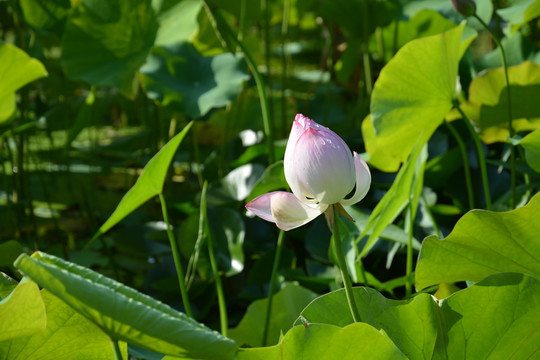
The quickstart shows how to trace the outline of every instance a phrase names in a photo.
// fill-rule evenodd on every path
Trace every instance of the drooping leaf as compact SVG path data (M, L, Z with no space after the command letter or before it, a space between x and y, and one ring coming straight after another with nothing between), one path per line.
M540 334L534 330L540 316L538 305L540 300L540 283L537 279L523 274L511 273L494 274L471 287L457 292L439 302L429 294L420 294L410 300L388 300L375 290L361 287L352 288L362 321L384 331L398 348L410 359L484 359L488 353L491 358L510 359L526 359L540 351ZM297 324L304 322L330 324L338 326L346 326L353 323L344 290L338 290L317 298L303 311ZM520 345L516 346L517 338Z
M154 42L158 26L157 21L149 0L84 0L76 2L66 23L61 45L62 49L61 63L64 70L70 78L83 80L93 85L105 85L117 87L129 94L133 93L133 84L135 74L143 64Z
M450 283L467 280L478 281L493 273L504 272L521 272L540 278L540 222L537 221L540 210L540 194L536 194L526 206L507 212L500 213L483 210L473 210L464 215L457 223L451 233L445 239L440 240L435 236L431 236L425 239L422 246L416 270L416 288L421 289L440 283Z
M519 143L525 150L525 154L526 160L530 167L536 171L540 173L540 129L538 129L524 137Z
M376 329L364 323L355 323L342 328L326 324L311 324L307 326L296 326L288 332L278 345L263 348L241 349L237 355L237 360L285 360L308 359L343 360L370 359L390 360L406 358L398 349L387 336Z
M452 107L452 102L456 95L457 74L459 61L472 39L470 37L463 41L464 24L441 34L414 40L403 46L382 70L373 90L371 106L371 124L367 124L365 119L363 126L364 138L366 142L366 149L371 156L370 163L384 171L396 171L401 163L408 157L416 144L422 145L428 140Z
M0 83L0 124L4 121L11 117L14 112L16 107L15 100L15 91L30 82L42 77L47 76L47 71L41 62L29 56L22 50L10 44L0 41L0 62L2 65L0 68L0 79L2 79Z
M471 120L475 122L480 131L479 135L483 141L488 144L505 141L509 135L508 126L508 102L506 85L503 67L492 69L474 78L470 84L468 102L462 105L462 109ZM540 103L532 100L540 91L540 66L527 60L519 65L508 67L508 73L510 85L512 108L512 125L515 131L533 130L540 127Z
M169 166L178 147L193 124L189 123L182 131L173 138L148 162L134 186L125 194L115 210L104 224L100 228L98 233L94 238L100 234L107 231L146 201L162 192L165 179Z
M34 359L51 360L89 360L93 359L114 360L115 358L108 336L95 325L80 315L69 306L46 290L42 290L41 295L37 294L42 299L46 309L47 323L45 331L26 337L19 338L8 341L0 342L0 358L12 360L30 360ZM125 359L127 356L127 347L125 343L120 345Z
M229 53L219 55L212 57L204 57L199 54L192 44L185 42L172 45L154 48L146 63L140 70L144 75L144 86L149 97L159 101L165 106L170 105L176 110L184 112L192 118L197 118L203 116L212 108L225 106L233 101L242 89L242 84L249 78L241 59Z
M307 304L317 296L311 291L293 283L286 283L284 287L273 296L272 311L272 316L270 320L267 344L276 344L280 337L280 332L284 333L290 329L298 315ZM266 311L268 303L268 299L264 298L253 302L248 308L246 313L236 328L229 330L229 336L235 340L240 344L245 344L251 346L261 346L263 333L263 325L265 321Z
M45 330L47 320L45 312L45 306L41 297L38 286L34 282L24 278L17 286L10 295L0 301L0 319L3 319L0 323L0 341L13 339L31 335Z
M225 337L166 305L148 296L91 270L41 252L36 252L31 257L23 253L17 260L14 265L46 289L69 305L83 316L98 326L113 339L127 342L137 346L165 354L177 356L193 357L197 359L233 359L237 348L235 342Z

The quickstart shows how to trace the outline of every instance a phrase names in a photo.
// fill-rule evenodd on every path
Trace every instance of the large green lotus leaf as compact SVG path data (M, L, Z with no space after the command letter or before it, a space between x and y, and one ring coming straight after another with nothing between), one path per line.
M523 274L509 273L504 273L491 276L471 287L457 292L440 303L440 325L444 330L445 335L438 338L434 359L536 359L540 353L540 333L537 328L540 321L540 282L535 278Z
M176 110L184 112L192 118L197 118L204 115L212 108L225 106L233 101L241 91L243 82L249 79L242 60L230 53L221 54L213 57L204 57L199 54L192 44L186 42L164 47L155 47L141 70L144 75L144 86L149 97L159 101L164 105L170 105Z
M75 5L66 23L61 45L62 49L61 64L69 78L81 79L93 85L107 85L117 87L128 93L133 93L133 83L135 74L143 64L154 43L158 25L157 20L149 0L82 0Z
M15 91L30 82L42 77L47 76L47 71L41 62L29 56L22 50L13 45L4 43L0 41L0 69L0 104L0 124L4 121L11 117L15 110Z
M469 118L474 121L479 130L479 135L485 143L504 142L509 135L508 126L508 105L506 84L503 67L489 70L473 79L470 86L468 102L463 104L462 108ZM530 61L526 61L520 65L509 67L508 72L511 89L512 113L512 124L515 131L533 130L540 127L540 102L530 100L537 98L540 91L540 66Z
M427 359L431 358L437 337L438 327L437 316L437 304L429 294L421 294L408 301L400 301L387 299L376 290L365 287L355 287L353 290L355 299L362 321L378 329L383 329L401 351L411 359ZM311 323L324 323L342 327L354 323L347 301L345 293L342 289L321 296L316 299L301 312L302 320ZM302 323L298 319L296 324Z
M362 323L355 323L342 328L326 324L311 324L307 326L297 326L291 329L284 337L279 344L271 347L246 349L240 349L236 360L286 360L309 359L340 360L354 360L361 359L380 360L407 359L386 335L369 325Z
M540 350L540 334L536 329L540 316L540 283L537 279L523 274L511 273L497 273L466 289L457 292L447 298L440 301L427 294L420 294L410 300L388 300L375 290L361 287L353 288L354 296L363 322L384 331L402 352L410 359L528 359ZM343 289L318 297L302 313L299 322L320 323L345 326L353 322Z
M174 155L178 147L193 124L189 123L184 129L167 143L146 165L136 183L123 197L115 210L104 224L100 228L94 238L107 231L145 202L158 194L162 193L164 183L167 172Z
M367 152L374 158L374 152L384 152L386 161L373 164L382 170L392 172L397 170L401 162L405 161L417 143L421 145L427 141L435 130L442 122L452 106L452 102L456 95L457 74L459 61L472 39L461 41L465 26L461 25L444 33L411 41L401 48L388 64L383 68L373 90L371 106L372 133L365 136Z
M45 306L41 297L37 284L24 278L15 288L9 296L0 301L0 330L0 341L12 339L30 335L45 330L47 320L45 312Z
M60 35L62 34L64 23L69 14L71 4L69 0L52 0L48 1L30 0L20 1L20 4L26 23L36 29L42 31L50 31Z
M536 171L540 173L540 129L538 129L524 137L520 142L521 146L525 149L525 154L526 160L530 167Z
M184 41L191 41L193 36L195 35L199 27L197 20L197 16L202 6L202 1L198 0L183 0L166 9L163 6L163 2L159 1L153 1L153 6L158 16L159 27L155 41L155 45L159 46L168 45ZM158 10L156 3L161 3Z
M0 342L0 359L19 360L101 360L115 360L109 337L95 325L80 315L69 306L46 290L42 290L39 298L42 298L46 308L47 321L46 330L28 337L19 338L9 341ZM120 346L125 359L127 356L127 345L123 342Z
M269 327L267 342L269 344L277 344L280 337L280 332L284 333L291 328L298 315L306 305L316 297L316 294L311 291L293 283L286 283L284 287L278 292L274 294L272 306L272 314ZM245 344L251 346L261 346L268 299L264 298L253 302L248 308L246 313L236 328L229 330L229 336L240 344Z
M502 272L519 272L529 274L540 278L540 223L537 218L540 211L540 194L536 194L526 206L507 212L500 213L484 210L473 210L464 215L457 223L451 233L445 239L440 240L435 236L427 237L424 241L420 252L416 270L416 288L423 289L432 285L443 283L450 283L467 280L478 281L493 273Z
M113 339L124 341L137 346L164 354L205 359L233 359L237 349L236 343L164 304L148 296L91 270L41 252L36 252L31 257L23 253L17 260L14 265L46 289L65 302L83 316L94 323Z

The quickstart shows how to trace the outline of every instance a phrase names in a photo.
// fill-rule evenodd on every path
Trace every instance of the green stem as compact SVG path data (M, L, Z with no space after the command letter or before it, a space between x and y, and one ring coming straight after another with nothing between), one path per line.
M270 112L270 107L266 92L266 86L262 76L258 70L257 65L247 50L243 43L238 40L233 31L228 24L217 11L213 11L207 3L203 0L203 4L211 22L216 28L226 30L228 37L237 47L241 49L247 64L252 73L255 80L260 102L263 121L263 126L268 148L269 163L271 164L275 162L274 144L274 126Z
M443 235L436 221L430 208L429 207L427 200L424 193L422 193L421 197L425 207L425 209L429 217L432 222L433 226L433 228L438 237L442 239Z
M482 145L477 133L476 132L467 116L466 115L459 106L457 102L454 105L458 111L461 115L468 129L471 134L476 150L478 162L480 168L483 188L486 204L486 209L491 211L491 197L488 180L487 172L486 159Z
M512 123L511 91L508 73L508 67L505 53L504 49L497 36L493 33L489 27L479 16L475 14L474 16L482 25L489 33L499 49L503 66L507 92L508 112L508 121L509 137L513 138L515 134ZM510 142L510 167L512 198L512 207L515 208L517 204L516 187L516 159L515 146Z
M364 40L362 41L363 63L365 83L366 89L366 93L368 97L371 95L373 86L373 80L371 68L371 61L369 51L369 45L368 41L369 37L369 26L370 22L368 4L366 1L361 2L362 8L362 20Z
M469 164L468 160L468 156L465 144L460 135L451 123L445 121L446 125L456 140L461 153L464 168L464 172L467 190L469 206L469 210L474 208L474 194L473 190L471 177Z
M339 231L339 225L338 212L335 206L333 206L334 218L333 230L334 244L334 251L337 258L343 282L348 303L354 322L360 322L361 318L355 303L354 295L352 291L352 284L346 263L341 242L341 239Z
M221 332L223 336L227 336L228 328L228 324L227 311L222 281L220 276L216 258L214 248L212 232L209 225L206 204L207 181L205 181L203 187L201 198L201 209L205 217L204 221L204 225L207 236L207 243L210 262L215 281L217 297L218 297L218 303L220 319Z
M198 181L200 186L202 186L203 182L203 178L200 152L198 140L198 135L197 126L193 126L191 134L192 136L193 148L193 152L195 157L195 161L197 168L196 170L197 174Z
M114 355L115 360L123 360L122 354L120 349L118 341L116 341L112 338L109 338L110 340Z
M159 197L162 209L163 217L166 224L167 229L167 233L172 251L176 269L179 285L180 290L183 303L186 313L189 317L193 318L193 314L187 292L185 284L184 274L182 268L181 258L180 256L178 243L172 231L169 221L166 203L163 194L159 192Z
M277 277L278 270L283 247L284 232L282 229L279 233L275 255L272 270L269 287L268 294L268 300L263 331L262 346L266 346L270 320L272 310L272 306L274 291L276 285Z
M406 281L405 285L406 293L406 297L409 298L412 293L412 281L413 257L413 248L412 243L413 237L414 221L415 211L413 208L413 202L410 198L409 205L407 215L408 221L407 225L408 239L407 247L406 270Z
M282 88L281 97L281 135L288 126L287 113L286 99L287 79L287 69L288 61L286 49L286 41L288 33L289 18L289 14L291 5L291 0L284 0L283 9L283 17L281 31L281 46L282 50L281 55L281 66L282 64L281 83Z

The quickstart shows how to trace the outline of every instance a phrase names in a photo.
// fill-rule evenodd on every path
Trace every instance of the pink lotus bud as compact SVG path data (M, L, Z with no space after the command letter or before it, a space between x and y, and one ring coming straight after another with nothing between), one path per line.
M476 5L474 1L472 0L451 0L451 2L456 11L462 15L468 17L473 16L476 12Z
M339 136L329 129L298 113L294 121L285 152L284 165L285 176L293 194L282 192L274 192L260 196L248 204L246 208L265 220L275 222L280 229L289 230L307 223L325 211L331 204L351 205L361 200L366 194L369 189L371 178L367 165L358 154L352 153L346 144ZM349 200L345 198L356 186L355 193Z

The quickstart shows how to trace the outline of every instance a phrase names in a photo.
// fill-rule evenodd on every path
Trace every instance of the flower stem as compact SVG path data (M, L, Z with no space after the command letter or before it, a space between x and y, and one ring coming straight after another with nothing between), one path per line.
M352 292L352 284L346 263L341 242L341 239L339 231L338 218L339 215L336 207L333 205L334 217L333 229L334 245L334 251L337 258L343 282L348 303L354 322L360 322L361 318L355 303L354 295Z
M414 221L415 209L413 209L413 204L412 199L410 199L407 214L408 223L407 224L408 240L407 247L406 270L406 281L405 285L406 291L406 297L409 298L412 293L412 280L413 258L413 250L412 243L413 237Z
M461 115L468 129L471 134L476 150L478 162L480 168L483 188L486 204L486 209L491 211L491 196L488 182L486 160L483 148L480 140L477 134L470 121L466 115L462 110L457 102L455 102L455 106L458 111Z
M475 13L474 16L482 25L489 33L496 44L500 52L504 71L507 92L508 112L508 123L509 137L513 138L515 134L512 124L511 90L509 81L508 70L508 65L507 65L505 52L498 38L491 30L487 24ZM510 167L512 198L512 207L515 208L517 203L516 188L516 167L515 163L516 161L515 146L510 142Z
M469 210L474 208L474 196L472 184L469 164L467 151L464 142L461 137L457 131L451 123L445 121L446 125L456 140L458 144L461 154L463 160L464 172L467 190L469 206Z
M184 274L182 268L181 260L178 243L172 231L169 221L166 203L163 194L159 192L159 197L162 209L163 217L166 224L167 229L167 233L172 251L176 269L182 300L186 314L192 318L193 318L193 314L187 292L185 284Z
M113 338L109 338L110 340L114 355L115 360L123 360L123 359L119 345L118 341L115 341Z
M203 187L201 198L201 205L203 213L205 216L205 228L207 236L207 244L211 267L214 275L219 311L220 318L221 332L223 336L227 336L228 328L228 322L227 311L222 281L219 272L213 244L214 240L209 224L208 220L206 204L206 199L207 181L205 181Z
M283 247L284 231L280 230L278 237L277 245L272 270L268 293L268 300L263 331L262 344L263 347L266 346L272 307L274 291L276 284L279 265L282 251Z

